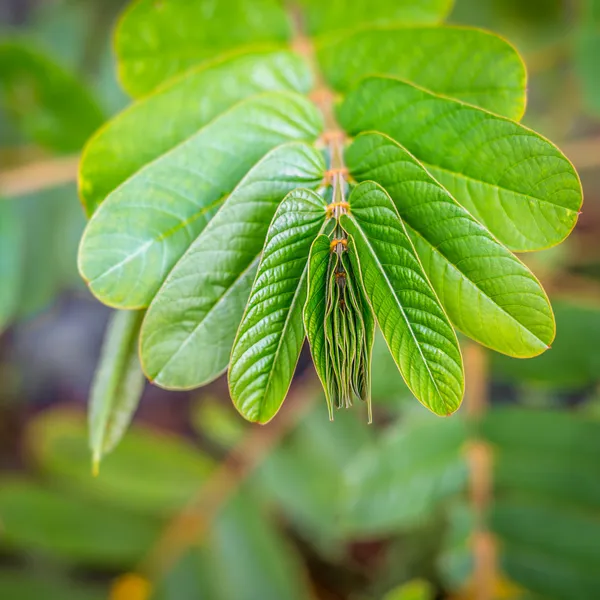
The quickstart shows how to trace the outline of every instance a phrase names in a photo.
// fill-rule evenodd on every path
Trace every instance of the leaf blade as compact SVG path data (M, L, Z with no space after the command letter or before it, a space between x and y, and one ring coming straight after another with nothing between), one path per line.
M231 193L251 167L278 145L293 140L314 140L320 131L321 121L315 107L300 95L284 92L271 92L244 100L216 119L182 144L148 165L118 188L105 200L89 222L82 239L79 255L80 272L94 294L104 303L115 307L133 309L147 307L167 274L193 241L205 227L227 195Z
M341 123L351 135L372 129L388 135L400 143L479 221L500 241L513 251L531 251L549 247L562 241L575 226L582 200L581 184L573 166L557 148L541 136L514 122L461 102L437 96L413 85L389 77L369 77L347 96L338 113Z
M346 161L352 175L357 181L374 180L385 188L402 217L428 277L453 324L462 332L486 346L508 355L522 357L535 356L545 351L552 342L555 332L553 313L545 291L530 271L452 198L405 149L389 137L376 133L365 133L358 136L346 152Z
M304 330L301 316L306 297L308 259L312 242L325 223L325 202L320 196L308 190L299 189L290 193L278 208L270 225L257 274L232 350L228 380L231 397L237 409L246 419L260 423L267 423L277 413L288 391L304 340ZM261 312L265 305L270 308L267 314Z
M350 197L350 215L342 215L340 222L351 237L356 250L364 289L391 353L407 384L420 402L438 415L449 415L459 407L464 391L464 378L460 350L453 330L425 276L408 236L391 200L384 190L375 183L365 182L356 187Z
M185 389L198 386L213 379L226 369L237 329L242 317L256 271L269 224L279 204L289 192L299 187L316 187L321 183L325 167L322 156L316 149L301 143L290 143L275 149L249 174L246 185L229 197L219 212L174 268L149 308L142 330L141 353L144 369L149 378L163 387ZM202 357L202 364L194 366L195 357Z

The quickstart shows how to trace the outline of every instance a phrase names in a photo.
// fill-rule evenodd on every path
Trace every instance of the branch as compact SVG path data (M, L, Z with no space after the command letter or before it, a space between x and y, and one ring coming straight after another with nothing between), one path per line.
M31 163L0 173L0 196L11 197L21 196L76 181L79 161L78 154L64 157L48 159Z

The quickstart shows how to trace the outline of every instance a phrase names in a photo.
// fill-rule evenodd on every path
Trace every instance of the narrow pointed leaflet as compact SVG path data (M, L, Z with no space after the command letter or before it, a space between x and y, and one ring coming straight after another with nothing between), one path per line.
M236 407L246 419L265 424L277 413L287 394L305 337L302 319L302 311L306 300L308 263L311 244L325 223L326 205L322 197L309 190L299 189L290 193L280 205L270 225L257 275L232 349L229 373L229 386L232 399Z
M303 143L289 143L273 150L249 173L244 182L229 198L171 272L150 306L141 331L141 358L146 375L162 387L177 389L193 388L211 381L227 368L231 350L252 286L270 222L278 206L287 194L297 188L315 188L322 182L325 167L321 152Z
M449 415L459 407L464 393L464 378L461 355L455 333L424 272L404 226L391 200L383 188L372 182L365 182L356 187L349 198L350 212L340 217L340 223L350 236L349 247L355 249L365 292L393 357L405 381L420 402L438 415Z

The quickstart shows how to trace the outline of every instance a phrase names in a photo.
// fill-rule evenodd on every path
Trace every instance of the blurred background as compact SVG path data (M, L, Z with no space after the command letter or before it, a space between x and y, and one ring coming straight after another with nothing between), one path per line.
M364 406L338 414L331 425L306 353L285 409L267 428L248 425L232 409L224 381L195 392L174 393L147 386L133 429L103 464L99 477L91 477L85 413L87 397L109 311L90 296L76 271L76 250L85 221L74 182L78 154L89 134L128 103L115 78L109 35L124 0L0 0L0 600L301 600L432 600L436 599L597 600L600 596L600 2L593 0L457 0L450 21L486 27L505 36L521 50L530 72L529 105L524 122L557 143L580 170L585 196L583 213L574 234L558 248L523 257L548 289L557 317L557 339L552 349L540 358L520 362L463 342L469 386L465 404L453 419L434 418L410 396L382 343L377 346L373 364L375 424L367 427Z

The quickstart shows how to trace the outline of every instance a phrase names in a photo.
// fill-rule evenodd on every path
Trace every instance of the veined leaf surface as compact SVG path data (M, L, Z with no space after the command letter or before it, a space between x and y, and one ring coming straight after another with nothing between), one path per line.
M509 251L503 246L438 184L410 153L389 137L378 133L367 133L359 135L346 151L346 162L353 177L359 181L373 180L383 186L391 197L406 226L426 273L449 317L457 328L477 341L500 352L519 357L534 356L546 350L553 339L555 331L553 315L547 296L533 274Z
M226 369L237 329L243 315L270 222L279 204L289 192L299 187L314 188L322 181L325 168L322 156L318 150L304 144L294 143L274 149L248 176L240 187L227 200L208 226L192 245L170 274L149 308L141 333L141 356L145 372L151 380L163 387L178 389L197 387L214 379Z
M325 201L317 194L308 190L300 189L290 193L278 208L269 229L257 275L232 349L229 373L229 388L234 404L244 417L255 422L266 423L277 413L288 391L305 337L302 316L302 311L306 300L308 263L311 244L325 223Z
M582 200L581 184L572 165L556 147L541 136L515 122L461 102L432 94L423 89L393 78L369 77L347 96L339 110L340 121L351 136L363 131L374 130L387 134L407 148L452 195L461 204L499 240L514 251L530 251L552 246L563 240L575 225Z
M391 75L422 86L433 92L450 96L517 120L521 118L525 109L526 87L525 65L516 50L500 37L482 30L466 27L413 27L380 26L321 38L317 43L317 56L327 79L337 91L346 92L364 77L370 75Z
M236 53L205 63L177 78L151 95L133 104L109 122L94 135L85 148L80 167L80 191L86 211L90 216L107 195L142 167L165 153L191 136L217 116L238 102L257 93L276 91L308 92L311 85L311 77L307 64L298 56L286 51L255 51L248 54Z
M147 306L173 266L210 220L224 200L253 165L270 150L286 141L315 139L320 132L321 120L316 108L306 99L296 94L281 92L273 92L252 97L239 103L180 145L148 165L110 194L90 220L82 239L79 256L79 270L93 293L106 304L122 308L143 308Z
M166 80L206 60L234 48L253 44L276 43L282 44L290 35L290 26L281 2L277 0L229 0L225 1L205 0L170 0L163 2L152 0L140 0L132 3L123 15L116 31L115 46L119 64L120 79L128 92L134 96L141 96L153 90Z
M366 181L355 188L350 197L350 214L340 216L340 223L352 238L349 246L355 246L365 291L393 357L408 386L421 403L438 415L449 415L459 407L465 389L461 355L455 333L424 273L407 233L389 196L378 184Z

